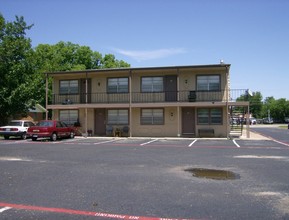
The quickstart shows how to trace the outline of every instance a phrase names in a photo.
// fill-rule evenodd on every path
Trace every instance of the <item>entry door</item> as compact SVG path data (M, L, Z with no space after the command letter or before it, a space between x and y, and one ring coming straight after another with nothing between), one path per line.
M86 103L86 79L81 79L80 86L81 84L80 89L80 103ZM87 79L87 103L91 103L91 79Z
M166 76L165 79L165 100L168 101L177 101L177 76L173 75L169 76Z
M182 108L182 134L185 135L195 135L195 110L194 108L186 107L184 108Z
M98 135L102 136L106 134L106 124L105 109L95 109L95 134Z

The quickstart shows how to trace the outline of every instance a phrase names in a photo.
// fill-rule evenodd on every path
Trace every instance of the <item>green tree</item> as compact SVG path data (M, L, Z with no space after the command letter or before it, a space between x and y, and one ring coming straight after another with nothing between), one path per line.
M254 117L259 118L261 117L262 107L263 103L262 102L262 97L263 99L261 92L253 92L253 95L251 96L249 96L250 107L250 111L253 115Z
M249 105L250 112L253 116L257 118L261 117L262 113L262 105L263 107L262 98L263 98L261 92L257 91L258 92L253 92L252 95L248 93L247 93L243 95L238 98L237 97L237 101L249 101L250 107Z
M115 68L130 67L129 64L121 60L117 60L114 55L110 54L103 56L97 51L93 51L87 46L79 46L78 44L74 44L70 42L65 42L61 41L54 45L43 44L39 44L35 49L36 57L38 68L41 72L65 71L78 70L92 69L109 68Z
M101 61L101 68L116 68L129 67L131 66L127 63L121 60L117 60L113 54L108 54L104 56Z
M289 116L289 101L284 98L283 98L276 100L275 101L274 97L267 97L264 101L264 102L262 110L262 116L264 117L268 117L269 112L270 113L270 117L274 118L276 120L282 121L287 117Z
M26 37L26 31L31 29L32 25L28 26L24 20L24 18L16 16L16 20L12 22L6 22L4 18L0 13L0 124L6 123L10 116L13 116L20 113L26 113L30 107L34 105L36 100L40 98L39 85L41 82L40 78L35 73L35 68L33 60L34 52L31 46L31 40Z
M78 44L74 44L70 42L65 42L61 41L54 45L44 44L39 44L35 49L35 63L37 71L44 77L43 73L47 72L64 71L73 71L90 69L111 68L116 68L129 67L130 65L124 61L115 59L114 55L110 54L103 57L100 53L96 51L92 51L89 46L79 46ZM50 101L51 95L52 83L53 82L49 81L49 85L48 98ZM43 95L41 104L45 105L45 100ZM43 84L43 90L45 87Z
M66 71L75 70L96 69L100 68L100 61L102 58L101 54L97 52L93 52L89 47L85 46L80 46L76 44L69 42L66 43L62 41L54 45L43 44L39 44L35 49L36 57L38 68L41 72Z

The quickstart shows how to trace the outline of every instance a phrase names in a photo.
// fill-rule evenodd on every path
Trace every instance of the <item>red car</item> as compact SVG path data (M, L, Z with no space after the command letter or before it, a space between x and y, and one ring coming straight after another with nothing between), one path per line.
M35 126L28 128L27 135L32 138L33 141L36 141L38 137L39 138L50 138L51 141L55 141L59 138L74 138L75 134L75 132L73 128L68 126L63 122L55 120L44 120L42 121L41 121Z

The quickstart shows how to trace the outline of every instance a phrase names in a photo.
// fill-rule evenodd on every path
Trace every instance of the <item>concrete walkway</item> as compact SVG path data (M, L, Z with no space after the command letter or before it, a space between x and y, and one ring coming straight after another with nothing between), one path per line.
M250 136L251 137L247 138L247 133L246 129L244 129L242 134L243 135L239 137L239 139L246 140L270 140L270 138L264 136L258 133L251 131L250 132Z
M255 140L271 140L271 139L256 132L251 131L251 128L257 127L262 128L260 127L268 128L284 126L288 126L285 124L269 124L271 125L265 124L260 124L256 125L251 125L250 128L250 138L247 138L246 135L247 134L246 127L244 129L241 137L240 138L240 139Z

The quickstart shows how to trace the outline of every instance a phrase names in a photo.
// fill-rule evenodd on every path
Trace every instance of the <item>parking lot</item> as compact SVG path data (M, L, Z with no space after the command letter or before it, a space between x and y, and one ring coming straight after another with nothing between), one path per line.
M37 141L12 139L8 140L0 140L0 169L1 173L0 192L0 219L143 219L147 220L160 219L289 219L289 177L288 173L289 157L289 141L285 139L279 141L275 139L250 140L244 139L229 140L225 139L189 139L155 138L87 138L78 137L74 139L66 139L53 142L42 140ZM212 178L212 171L227 171L234 174L233 178L226 177L221 179ZM189 172L195 169L202 170L210 170L204 176Z

